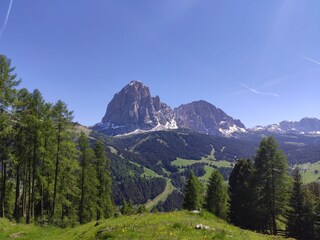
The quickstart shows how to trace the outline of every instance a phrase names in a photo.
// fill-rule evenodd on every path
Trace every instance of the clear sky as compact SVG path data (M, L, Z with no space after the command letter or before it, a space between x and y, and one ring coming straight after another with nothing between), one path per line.
M320 0L250 0L82 0L0 0L0 53L7 55L16 67L16 72L23 82L21 87L27 87L30 91L37 88L42 92L46 100L52 102L62 98L74 112L75 120L85 125L92 125L101 121L108 103L116 92L133 79L139 79L151 88L151 95L159 95L162 101L173 107L196 100L202 99L210 102L235 118L240 119L247 127L276 123L282 120L299 120L303 117L320 117ZM10 14L8 10L12 2Z

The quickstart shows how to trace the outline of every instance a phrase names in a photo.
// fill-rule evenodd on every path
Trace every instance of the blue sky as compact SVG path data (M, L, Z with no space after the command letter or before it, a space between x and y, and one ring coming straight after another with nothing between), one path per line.
M256 1L240 0L227 1L217 0L90 0L34 0L30 1L16 0L0 0L0 28L4 30L0 36L0 53L7 55L12 61L18 75L23 81L21 87L26 87L30 90L37 88L42 92L46 100L52 102L62 98L74 112L75 120L85 125L92 125L100 121L104 114L108 103L116 92L133 79L138 79L150 87L152 95L159 95L162 101L173 107L196 100L202 99L210 102L235 118L240 119L247 127L276 123L282 120L298 120L304 117L320 117L320 0L280 0ZM11 1L12 6L7 25L5 21Z

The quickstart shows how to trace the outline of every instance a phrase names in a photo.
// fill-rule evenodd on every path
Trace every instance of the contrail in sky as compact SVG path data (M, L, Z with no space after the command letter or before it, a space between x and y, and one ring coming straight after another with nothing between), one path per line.
M7 13L5 19L5 21L2 28L1 27L0 36L0 40L5 29L8 22L9 17L10 15L11 9L13 2L13 0L10 0L10 1Z
M303 55L298 55L301 57L312 62L317 64L320 65L320 62L313 59L305 56Z
M247 86L244 84L239 82L240 85L252 92L256 94L263 95L268 95L276 97L279 97L279 94L275 93L266 92L262 92Z

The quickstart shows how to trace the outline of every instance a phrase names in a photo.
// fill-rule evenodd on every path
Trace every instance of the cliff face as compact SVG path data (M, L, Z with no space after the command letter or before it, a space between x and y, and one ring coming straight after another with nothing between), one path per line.
M108 135L116 135L131 132L138 129L143 130L150 130L156 127L170 125L174 117L172 109L165 104L161 102L159 96L153 97L151 96L149 88L139 81L132 81L122 89L119 93L115 94L113 98L107 107L106 113L102 120L101 126Z

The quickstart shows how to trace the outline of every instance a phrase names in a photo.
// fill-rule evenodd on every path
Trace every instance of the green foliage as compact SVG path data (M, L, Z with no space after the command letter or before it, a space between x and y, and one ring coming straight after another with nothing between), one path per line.
M183 207L184 209L193 210L200 209L202 206L202 188L201 184L198 179L194 174L193 171L190 171L189 178L186 187L184 200Z
M272 234L277 234L277 226L276 219L279 219L285 212L288 200L289 192L289 179L287 171L288 168L286 160L282 153L278 148L277 144L273 137L263 138L258 149L255 159L255 172L256 194L257 199L256 208L256 216L258 216L257 222L259 230L263 232L268 232Z
M314 211L314 238L318 240L320 239L320 201L319 201Z
M254 229L255 223L255 218L253 210L255 201L255 197L254 180L254 167L252 161L248 159L241 159L236 163L234 168L229 178L229 185L230 207L229 216L230 222L234 224L243 228L250 229Z
M289 236L296 238L298 238L302 237L302 232L304 213L303 204L304 206L304 191L302 185L302 179L299 168L296 168L293 173L293 181L292 192L290 197L288 209L287 214L286 216L288 220L287 223L287 227L286 229L289 234Z
M107 218L113 216L114 212L114 205L112 197L112 182L110 168L110 160L106 156L104 145L101 141L96 141L94 148L95 158L95 167L96 175L98 183L97 188L97 205L96 203L97 209L97 220L101 218Z
M228 217L227 216L228 208L228 199L227 188L225 184L224 185L224 180L222 176L218 171L214 170L211 175L208 185L205 200L205 206L206 210L214 214L219 217L224 218Z
M110 166L101 143L99 149L94 152L90 147L86 138L82 136L81 152L77 149L72 112L68 110L67 105L60 100L54 105L45 102L39 90L35 90L31 93L26 89L15 90L15 88L20 82L15 80L14 68L10 67L11 62L4 56L0 54L0 180L0 217L14 218L17 222L26 221L26 223L37 222L43 224L49 221L60 226L69 226L78 221L80 212L84 221L90 221L97 218L98 211L101 218L113 215L113 204L111 198L111 185ZM80 211L81 202L83 206Z

